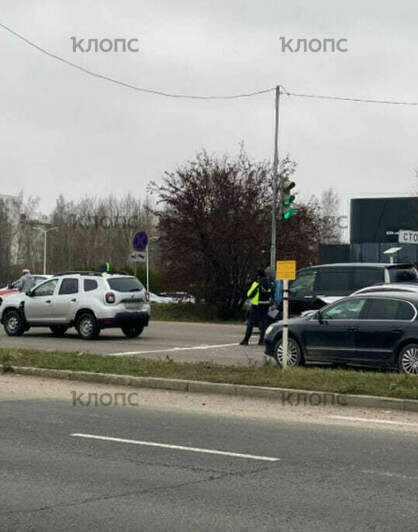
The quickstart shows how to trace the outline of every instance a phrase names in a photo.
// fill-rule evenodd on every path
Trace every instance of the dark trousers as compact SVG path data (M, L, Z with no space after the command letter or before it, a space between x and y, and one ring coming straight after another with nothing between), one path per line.
M258 326L260 330L260 334L259 343L262 344L264 340L265 331L267 327L267 322L269 306L268 304L260 304L258 305L251 305L248 318L246 331L244 341L248 341L250 339L254 327Z

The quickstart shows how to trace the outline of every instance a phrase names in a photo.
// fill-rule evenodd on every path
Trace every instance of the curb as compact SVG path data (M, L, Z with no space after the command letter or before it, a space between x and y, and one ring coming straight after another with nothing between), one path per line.
M412 412L418 412L418 400L401 399L376 396L343 394L331 392L312 391L247 385L239 385L201 381L147 377L139 377L122 375L64 370L12 366L13 372L17 374L85 382L130 386L137 388L147 388L197 393L209 393L242 397L259 398L280 401L282 405L296 406L300 404L314 406L327 406L331 405L400 410Z

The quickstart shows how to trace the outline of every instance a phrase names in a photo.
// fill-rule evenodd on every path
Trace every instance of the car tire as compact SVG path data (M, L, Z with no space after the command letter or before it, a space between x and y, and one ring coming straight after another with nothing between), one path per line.
M300 345L295 339L289 336L288 341L288 358L287 367L296 367L304 364L304 362ZM280 337L276 343L274 349L274 357L278 366L282 369L282 337Z
M68 327L67 326L59 325L53 325L55 326L50 326L50 329L54 337L60 337L64 336L64 335L68 329Z
M92 340L97 338L100 334L100 330L96 320L93 314L89 312L83 312L77 319L76 324L76 328L81 339Z
M398 358L398 365L400 372L409 375L418 375L418 343L412 343L406 345L400 350Z
M20 336L24 333L25 329L25 322L20 312L16 310L11 310L6 313L3 323L5 332L9 336Z
M144 327L143 325L138 325L134 326L126 326L121 328L122 332L124 333L126 337L130 338L134 338L139 336L143 331Z

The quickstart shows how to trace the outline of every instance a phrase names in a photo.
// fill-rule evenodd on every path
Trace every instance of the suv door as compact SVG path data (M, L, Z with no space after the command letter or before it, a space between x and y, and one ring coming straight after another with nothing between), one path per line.
M353 362L368 365L374 365L385 364L389 365L395 348L403 335L406 324L414 318L415 314L414 307L408 302L396 299L384 298L369 298L363 312L361 321L357 326L355 337L356 350L353 354Z
M37 323L35 322L43 323L50 322L53 317L52 301L58 284L59 279L55 278L44 282L31 291L25 297L24 311L27 321L31 323Z
M302 334L304 344L308 353L308 358L314 360L326 362L345 362L351 359L353 351L355 350L355 332L363 308L366 302L366 298L347 298L321 310L312 318L308 320Z
M62 280L57 293L53 298L53 323L70 323L73 317L75 308L77 304L79 292L79 278L64 278Z
M313 308L315 280L317 273L317 269L310 269L308 270L303 270L297 273L296 279L290 283L289 292L289 313L292 315L297 315L306 310L309 310Z

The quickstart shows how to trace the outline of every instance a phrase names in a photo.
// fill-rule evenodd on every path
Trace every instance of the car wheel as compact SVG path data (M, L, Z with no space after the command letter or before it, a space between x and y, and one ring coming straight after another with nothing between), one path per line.
M300 346L296 340L290 337L288 339L288 356L287 365L290 367L295 367L299 366L303 364L303 359ZM282 367L283 351L282 338L280 338L276 344L274 350L274 357L279 367Z
M136 325L138 326L124 327L121 328L126 337L133 338L139 336L142 332L145 326L141 325Z
M52 333L55 337L62 337L68 329L68 327L60 325L54 325L56 326L51 326L50 329Z
M25 329L25 323L23 318L21 314L16 310L11 310L6 313L4 320L4 327L5 331L8 336L19 336L23 334Z
M398 363L400 371L406 374L413 375L418 375L418 344L412 343L407 345L402 348L399 354Z
M83 339L87 340L91 340L97 338L100 332L97 322L93 314L87 312L80 315L77 320L76 326L79 336Z

